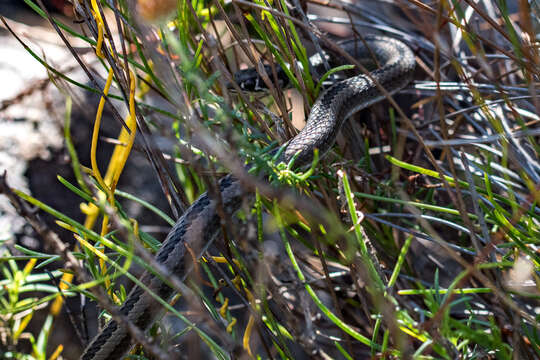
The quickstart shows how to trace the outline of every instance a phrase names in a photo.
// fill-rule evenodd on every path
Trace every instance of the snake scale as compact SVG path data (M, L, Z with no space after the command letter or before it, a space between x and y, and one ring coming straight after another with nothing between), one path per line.
M408 46L397 40L383 36L369 35L362 41L348 41L341 44L342 48L356 59L370 59L375 56L380 67L370 73L370 76L358 75L340 81L325 90L312 107L305 126L298 134L286 144L280 159L286 163L296 154L299 153L294 165L301 166L311 163L314 149L318 148L321 157L333 146L340 128L349 116L385 98L376 83L383 87L391 94L397 92L410 82L415 68L415 58ZM185 258L187 245L192 248L199 248L203 252L220 233L220 218L216 210L217 202L205 193L190 206L173 227L156 256L156 261L164 266L173 274L184 280L189 268ZM81 359L86 360L109 360L121 358L133 346L129 333L112 319L87 347ZM139 287L134 287L120 310L130 321L141 329L146 330L162 310L147 292ZM238 181L229 174L219 181L219 189L221 193L221 206L230 215L239 209L245 192ZM146 272L140 280L163 299L170 299L174 291L154 275ZM313 62L321 62L321 57L317 54L311 58Z

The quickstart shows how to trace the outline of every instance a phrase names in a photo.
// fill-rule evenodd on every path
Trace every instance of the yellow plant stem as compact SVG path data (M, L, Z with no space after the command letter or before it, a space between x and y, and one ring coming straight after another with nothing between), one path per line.
M53 353L49 358L49 360L56 360L59 356L63 350L64 347L61 343L60 345L58 345L56 349Z
M122 126L121 132L118 138L120 144L127 144L124 146L118 144L115 148L115 152L111 158L111 162L114 163L112 173L112 179L110 185L113 194L117 184L135 140L136 132L135 98L135 74L130 70L130 78L129 113L125 120L126 124L129 129L129 131Z
M95 18L98 30L98 36L96 46L96 55L99 57L103 59L104 57L102 50L104 26L104 22L98 7L97 2L96 0L91 0L91 4L94 18Z
M227 333L232 333L233 328L236 324L237 323L237 319L234 317L232 317L231 322L227 325L226 329Z
M91 146L91 166L93 175L103 191L98 193L99 201L106 201L114 208L115 203L114 198L114 193L117 184L135 140L136 130L135 105L135 74L129 70L130 82L129 113L125 121L129 130L122 128L121 132L118 138L120 144L115 147L104 179L102 176L97 163L97 145L102 116L105 102L111 86L113 78L112 66L109 70L105 86L98 107L94 124ZM92 12L96 22L98 30L98 36L96 46L96 55L104 60L102 49L104 39L104 21L100 12L97 0L91 0ZM81 210L86 216L84 224L86 228L93 228L99 215L99 207L91 203L86 204L81 204ZM108 232L109 222L109 217L105 214L102 222L100 235L105 237ZM58 297L51 308L51 313L56 314L59 312L62 304L62 298ZM107 269L104 257L98 255L101 273L106 276ZM111 281L107 276L105 279L104 284L115 301L118 301L117 297L112 294ZM62 279L62 283L67 289L67 284L72 281L73 275L65 273Z
M26 276L28 276L31 272L35 265L37 261L37 259L35 258L33 258L28 261L23 270L23 274Z
M105 86L103 90L103 95L100 100L96 115L92 137L91 148L91 164L93 175L101 187L106 193L107 200L114 203L113 196L109 188L105 183L99 169L96 156L97 150L97 145L102 116L105 103L105 97L109 92L113 77L113 70L110 68ZM101 236L106 236L108 225L108 216L105 215L102 223ZM107 271L105 263L100 257L100 267L103 275L105 275ZM105 284L106 288L110 288L110 280L106 279ZM88 206L91 208L92 205ZM95 216L97 216L96 212Z
M18 340L18 339L25 329L29 323L32 318L33 318L34 312L32 311L21 320L19 325L17 329L13 334L12 336L14 340Z
M243 348L248 352L249 356L253 358L254 357L250 346L250 340L253 327L255 323L255 319L253 315L250 314L243 338ZM251 293L247 288L244 288L245 293L248 300L252 307L255 309L256 305L254 296Z
M222 305L219 310L220 315L224 318L226 318L226 312L228 308L229 302L229 298L227 297L225 297Z
M63 303L63 299L64 299L61 295L61 293L58 293L58 295L51 306L49 313L54 316L57 316L60 312ZM59 286L60 290L67 290L72 280L74 275L71 273L67 273L67 272L62 275L62 277Z
M104 191L108 191L108 187L105 183L102 177L97 164L96 154L97 150L97 144L101 122L103 110L105 103L105 97L108 93L112 82L113 76L113 71L110 67L107 79L106 84L103 90L103 96L101 97L96 115L92 137L91 148L91 165L94 176ZM107 193L109 200L112 195Z
M253 316L254 315L250 315L247 326L246 327L243 338L243 345L244 349L248 352L249 356L253 358L253 356L250 345L250 340L253 327L255 320Z
M85 239L77 235L75 235L75 237L80 243L83 247L88 249L94 253L100 260L107 261L109 260L108 256L85 240Z
M115 146L107 171L104 178L102 177L98 167L96 155L97 151L97 143L105 98L102 97L97 111L92 138L91 153L91 162L93 174L96 179L106 194L107 202L113 207L115 206L114 193L120 177L135 140L136 132L135 101L135 74L130 70L130 82L129 113L125 120L127 126L129 130L123 127L118 138L119 144ZM99 214L99 209L93 204L88 204L80 208L88 215L84 225L92 228ZM108 231L109 219L108 215L104 215L100 235L105 237ZM103 91L104 95L107 95L112 81L112 69L110 69L106 85ZM105 262L101 257L99 263L103 275L106 275L107 270ZM110 287L110 280L106 279L105 286Z

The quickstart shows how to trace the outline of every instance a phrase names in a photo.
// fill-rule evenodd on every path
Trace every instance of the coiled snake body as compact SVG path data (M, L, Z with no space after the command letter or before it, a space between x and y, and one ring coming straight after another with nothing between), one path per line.
M360 75L340 81L323 92L311 109L306 125L295 138L289 141L280 158L286 163L299 152L295 165L300 166L310 163L314 149L318 149L321 156L334 144L336 136L345 120L354 113L379 101L385 97L381 92L375 82L382 86L391 94L401 89L411 80L415 65L414 55L410 49L400 41L382 36L369 35L364 38L365 42L359 41L349 41L342 44L343 49L356 59L369 59L375 56L380 67L368 76ZM200 248L202 253L220 232L220 219L216 210L217 202L205 193L192 204L171 230L156 256L156 260L179 278L184 279L189 269L185 262L186 244L193 248ZM119 359L131 348L131 339L127 330L120 326L112 319L89 345L82 356L83 360ZM134 324L144 330L148 328L161 310L150 294L136 286L130 293L120 311ZM244 193L238 181L229 175L219 181L221 196L221 205L228 214L234 213L240 206ZM146 272L140 280L163 299L169 299L174 291L156 276ZM314 62L321 60L319 55L313 57Z

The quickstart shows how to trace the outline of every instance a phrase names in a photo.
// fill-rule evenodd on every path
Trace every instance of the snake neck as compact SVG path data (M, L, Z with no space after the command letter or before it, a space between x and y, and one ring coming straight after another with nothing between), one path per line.
M365 38L366 46L357 42L348 42L344 44L346 50L350 55L359 57L374 56L381 67L367 75L358 75L338 82L325 91L318 99L313 106L304 127L297 136L288 143L281 159L287 163L293 156L297 155L295 165L300 167L309 164L313 158L314 150L318 148L321 158L333 145L337 135L346 119L355 113L370 106L375 103L383 100L386 96L381 87L390 95L395 93L404 87L411 81L415 66L415 60L412 51L400 41L379 36L369 36Z

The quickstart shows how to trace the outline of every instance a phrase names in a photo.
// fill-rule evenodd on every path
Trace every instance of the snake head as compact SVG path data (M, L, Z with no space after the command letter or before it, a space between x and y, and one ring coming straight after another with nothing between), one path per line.
M234 80L243 91L250 92L267 92L268 88L259 72L254 68L247 68L249 69L239 70L234 75ZM276 66L277 84L273 84L279 89L282 89L288 87L289 81L287 76L283 70L278 66ZM268 65L264 65L264 71L270 80L274 82L274 78L272 68ZM231 83L226 86L230 90L235 90Z

